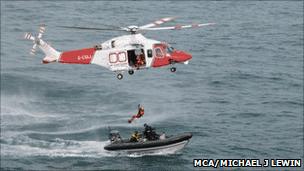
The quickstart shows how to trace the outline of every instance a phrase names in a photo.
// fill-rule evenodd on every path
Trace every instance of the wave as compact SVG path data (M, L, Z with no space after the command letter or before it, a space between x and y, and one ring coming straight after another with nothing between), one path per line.
M265 101L260 103L264 104L277 105L292 105L299 106L303 106L303 101L301 100L283 100L281 101Z
M239 117L249 118L256 117L262 117L266 115L265 113L261 113L249 112L245 112L243 113L235 114Z

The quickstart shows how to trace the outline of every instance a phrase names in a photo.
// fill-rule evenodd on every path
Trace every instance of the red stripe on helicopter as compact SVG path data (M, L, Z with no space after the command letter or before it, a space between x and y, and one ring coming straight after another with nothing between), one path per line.
M60 57L59 60L60 63L64 63L81 64L90 64L92 60L96 50L94 49L96 48L87 48L85 49L75 50L63 52Z

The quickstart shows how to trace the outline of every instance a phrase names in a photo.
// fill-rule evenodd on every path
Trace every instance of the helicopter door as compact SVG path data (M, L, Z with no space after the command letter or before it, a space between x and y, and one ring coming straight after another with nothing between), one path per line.
M143 49L132 49L127 51L128 55L128 60L130 68L131 67L137 68L141 68L146 66L146 61L144 51Z
M153 54L154 60L152 64L153 67L158 67L170 64L168 57L166 57L166 49L165 51L166 46L162 44L155 44L153 48L154 56Z

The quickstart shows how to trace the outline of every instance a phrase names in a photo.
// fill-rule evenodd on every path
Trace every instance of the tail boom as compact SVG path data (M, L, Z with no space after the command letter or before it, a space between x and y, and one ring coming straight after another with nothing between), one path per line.
M62 63L77 64L91 64L91 62L93 58L96 51L96 49L94 48L88 48L84 49L74 50L63 52L61 55L58 61L58 62Z
M38 46L46 55L44 59L43 57L42 63L46 64L49 63L58 61L59 58L61 54L61 52L59 52L52 47L48 44L42 40L40 38L40 43Z

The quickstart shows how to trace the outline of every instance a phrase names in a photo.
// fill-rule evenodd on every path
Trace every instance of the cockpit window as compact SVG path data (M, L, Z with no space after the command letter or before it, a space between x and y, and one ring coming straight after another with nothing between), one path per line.
M171 46L169 46L166 48L167 52L167 53L171 54L174 50L175 49Z
M163 57L163 54L160 48L156 48L155 51L156 57Z

